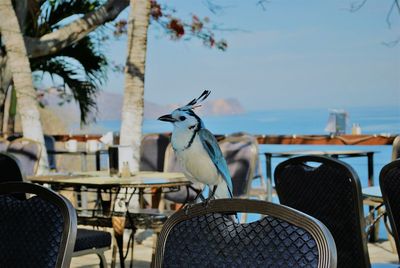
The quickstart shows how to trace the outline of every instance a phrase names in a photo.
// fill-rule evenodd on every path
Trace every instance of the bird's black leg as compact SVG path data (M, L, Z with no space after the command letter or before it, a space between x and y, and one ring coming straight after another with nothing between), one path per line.
M185 214L187 215L190 208L191 207L195 204L198 198L200 198L203 203L206 200L203 195L203 190L201 191L199 191L196 196L193 200L194 201L191 201L187 202L185 206L184 205Z
M202 191L198 193L196 197L193 201L194 204L195 202L198 198L200 198L203 203L205 200L206 200L203 195L202 193L204 192Z
M214 185L212 190L210 194L208 199L210 200L213 199L218 185Z
M205 200L204 201L205 206L207 207L212 199L213 199L218 185L214 185L212 189L212 191L210 187L210 189L211 191L208 198Z

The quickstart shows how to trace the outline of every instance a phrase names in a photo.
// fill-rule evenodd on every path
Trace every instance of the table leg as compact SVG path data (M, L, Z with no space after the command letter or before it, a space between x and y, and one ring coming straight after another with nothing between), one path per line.
M373 186L374 184L374 178L373 159L373 152L369 152L371 153L367 153L368 165L368 186ZM374 226L371 227L370 235L369 240L371 242L376 242L379 236L379 224L377 224L376 227ZM369 209L370 211L374 209L374 207L370 206ZM375 213L372 215L373 219L372 219L373 221L376 215L375 214Z
M371 152L373 153L367 153L368 163L368 186L373 186L374 184L374 173L373 158L373 154L375 153Z
M271 202L272 200L272 164L271 162L272 154L268 153L265 153L266 163L266 172L267 194L267 201Z

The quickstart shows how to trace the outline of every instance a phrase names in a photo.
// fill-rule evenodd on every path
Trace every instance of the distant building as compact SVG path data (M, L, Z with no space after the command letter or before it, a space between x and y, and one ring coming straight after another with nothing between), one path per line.
M335 135L345 134L346 132L346 127L348 120L348 115L346 111L342 110L331 110L329 116L327 126L325 127L325 131Z

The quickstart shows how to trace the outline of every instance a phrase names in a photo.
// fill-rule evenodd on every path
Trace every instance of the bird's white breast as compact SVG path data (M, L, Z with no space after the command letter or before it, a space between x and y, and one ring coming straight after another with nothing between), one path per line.
M173 134L172 140L177 158L185 172L189 174L194 180L210 185L215 185L221 182L222 178L207 152L204 148L200 140L198 135L196 135L189 149L178 145L184 144L187 145L190 139L186 139L183 137L175 136ZM185 144L184 140L186 140L186 144Z

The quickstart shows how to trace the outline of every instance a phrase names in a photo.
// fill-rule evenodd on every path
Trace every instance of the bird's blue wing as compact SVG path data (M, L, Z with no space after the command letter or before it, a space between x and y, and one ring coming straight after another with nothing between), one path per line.
M220 148L217 141L215 137L211 132L204 128L203 128L199 130L198 134L204 148L207 152L215 165L227 184L231 197L233 196L233 188L232 181L227 164L224 158Z

